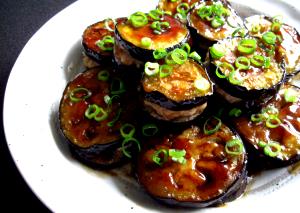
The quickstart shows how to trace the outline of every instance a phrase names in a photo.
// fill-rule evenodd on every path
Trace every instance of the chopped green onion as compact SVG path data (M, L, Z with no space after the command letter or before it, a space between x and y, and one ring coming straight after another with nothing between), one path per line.
M272 32L267 32L263 34L262 37L263 40L266 44L273 45L275 44L277 36L276 38L276 35Z
M164 12L158 9L154 9L156 10L151 10L148 15L153 19L156 20L161 20L163 17Z
M271 30L272 32L276 32L280 31L281 25L281 24L277 22L273 22L271 26Z
M128 19L130 23L131 23L133 27L137 28L142 27L148 24L148 19L146 14L142 12L136 12L131 15L130 16Z
M177 13L174 15L174 19L175 18L182 22L185 22L187 17L186 14Z
M99 122L104 120L108 118L108 113L101 107L99 107L99 111L94 117L95 120Z
M251 117L251 121L257 123L262 121L263 119L263 118L262 114L252 114Z
M218 28L224 25L225 21L224 23L224 20L219 17L215 17L211 22L211 26L214 28Z
M279 143L275 142L269 142L264 148L264 154L270 157L275 157L279 155L281 151L281 147Z
M283 22L283 16L281 15L277 15L273 17L272 20L273 23L278 23L282 24Z
M105 98L104 100L106 104L110 107L112 104L114 99L120 99L120 96L118 95L113 95L112 97L108 96L107 98L105 95L104 99Z
M233 139L231 140L226 142L225 149L226 153L232 155L239 155L243 153L244 147L241 141L242 140L237 139Z
M257 25L253 25L251 29L252 34L253 33L257 33L261 30L261 26L259 24Z
M106 20L105 18L104 25L105 29L106 29L111 32L115 31L114 30L114 29L109 26L109 22L112 21L113 23L113 27L115 24L115 20L111 18L107 18Z
M243 80L240 74L239 70L235 70L235 71L229 73L228 79L231 84L236 85L241 85L243 81Z
M82 87L78 87L78 88L73 89L70 94L69 97L72 102L78 102L82 100L84 100L88 98L92 95L92 92L91 91L87 89Z
M178 1L180 0L169 0L173 3Z
M185 164L186 163L186 159L185 158L186 152L185 150L169 149L169 155L175 163L176 162L177 162L181 164Z
M271 114L275 115L279 113L279 111L275 106L271 105L272 106L269 106L265 108L262 110L262 114L267 113L267 114Z
M96 104L91 104L93 105L89 105L85 112L85 117L89 119L91 119L95 117L100 111L100 109L98 105Z
M298 98L298 94L297 93L294 89L289 88L285 90L284 93L284 98L286 102L290 102L293 103L297 102Z
M253 55L251 59L250 60L251 64L256 67L261 67L265 65L265 57L261 55Z
M111 93L112 95L116 95L124 93L126 91L125 88L124 82L120 79L118 78L114 78L113 80L112 78L111 89Z
M222 124L222 121L218 118L214 116L210 118L205 121L203 129L205 135L210 135L218 131L220 128ZM211 127L212 125L212 129Z
M168 156L168 151L165 149L160 149L156 151L155 151L153 155L152 154L152 158L153 162L154 162L160 166L161 166L166 162L167 162L169 155ZM163 157L160 156L163 155Z
M142 131L143 135L148 137L156 135L158 131L158 129L157 125L153 124L147 124L142 127Z
M180 48L186 52L188 54L190 54L191 47L190 46L188 43L184 43Z
M188 56L187 52L181 49L177 48L171 52L171 57L174 62L180 65L181 65L186 61Z
M170 66L166 64L162 65L159 67L159 74L160 78L163 78L168 76L172 74L172 72L173 68Z
M152 39L148 37L144 37L141 39L141 43L143 47L148 48L151 46L152 40Z
M167 53L166 49L162 48L159 48L153 51L153 56L155 60L156 58L156 60L164 58L167 54Z
M260 140L258 143L258 145L260 148L264 148L267 144L266 142Z
M123 138L132 138L135 132L135 127L131 124L127 123L123 125L122 125L120 129L120 132Z
M170 52L166 55L165 59L165 63L169 65L172 65L176 64L174 60L173 60L171 56L172 54L172 52Z
M187 13L190 8L188 4L189 3L180 3L176 8L177 12L181 14L187 14Z
M197 78L194 82L194 84L195 88L196 88L200 91L206 91L210 88L210 84L208 80L202 77L201 78Z
M265 61L264 66L266 69L270 68L271 64L271 60L270 57L265 57Z
M201 56L195 51L193 51L193 52L189 54L189 58L191 58L199 63L201 63Z
M235 66L240 70L248 70L250 66L250 61L247 57L243 56L238 57L235 61Z
M217 77L222 78L220 79L225 78L232 72L235 71L234 67L230 64L226 62L222 62L224 63L220 63L217 67L216 70L215 74L216 72Z
M130 153L127 149L128 147L126 147L126 144L130 144L129 146L129 148L131 144L132 146L132 143L135 143L138 149L139 152L141 149L140 143L137 139L130 137L127 138L125 138L122 143L122 150L123 154L129 158L131 158L132 157Z
M268 48L266 48L266 53L270 56L274 56L275 54L275 46L273 45Z
M144 71L147 76L153 76L157 74L158 72L159 74L160 66L158 63L154 62L155 63L150 62L146 62L145 65Z
M112 127L113 127L118 120L119 120L122 110L122 108L119 108L116 114L116 115L111 121L107 123L107 126Z
M204 7L200 7L197 11L198 16L203 20L205 19L209 21L210 21L213 19L209 20L213 14L212 11L212 7L208 6L202 6Z
M277 115L269 115L269 116L266 121L266 126L269 128L277 128L279 125L280 127L281 121L278 117Z
M243 37L247 36L246 35L246 31L245 28L238 28L232 33L232 37L238 36Z
M114 42L114 38L111 36L107 36L103 37L103 38L104 39L96 41L96 44L101 50L106 51L111 51L113 50Z
M234 117L238 117L242 114L242 110L238 108L234 108L229 111L229 116Z
M243 54L251 54L255 51L257 47L257 43L256 40L252 39L244 39L240 41L238 45L238 51Z
M170 28L170 26L169 22L165 21L163 22L158 21L154 21L151 25L150 27L152 28L154 33L156 34L160 34L164 32L168 29Z
M219 59L223 56L225 55L225 51L223 46L222 48L222 46L218 44L214 44L211 48L210 46L210 54L213 59Z
M110 75L109 76L109 72L107 70L104 70L100 71L97 75L97 79L101 81L107 81L108 80Z
M283 39L281 35L276 35L276 40L280 43L282 43Z

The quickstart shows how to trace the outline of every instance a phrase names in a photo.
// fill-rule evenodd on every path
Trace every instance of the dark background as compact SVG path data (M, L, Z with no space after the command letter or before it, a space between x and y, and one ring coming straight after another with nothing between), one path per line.
M10 212L50 212L37 198L25 182L16 167L12 159L7 146L4 134L3 125L3 101L5 89L10 72L18 56L26 43L42 25L57 13L76 0L0 0L0 93L1 91L0 98L1 103L0 106L1 117L0 130L0 198L0 212L4 212L3 210Z

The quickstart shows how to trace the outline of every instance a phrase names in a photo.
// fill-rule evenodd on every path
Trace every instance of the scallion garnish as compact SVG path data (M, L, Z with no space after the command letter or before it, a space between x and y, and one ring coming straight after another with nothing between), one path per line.
M131 23L133 27L137 28L142 27L148 24L148 19L146 14L142 12L136 12L131 15L130 16L128 19L130 23Z
M111 90L110 90L112 95L116 95L124 93L126 91L124 83L120 78L113 78L112 81L111 86Z
M214 28L218 28L224 25L225 21L224 23L224 20L219 17L215 17L211 22L211 26Z
M242 110L238 108L234 108L229 111L229 116L234 117L238 117L242 114Z
M241 85L243 81L242 76L240 74L239 70L235 70L235 71L229 73L228 80L231 84L236 85Z
M267 143L261 140L258 142L258 146L261 148L264 148L267 144Z
M106 51L111 51L113 50L114 42L114 38L111 36L105 36L100 40L96 41L96 44L101 50Z
M186 52L188 54L190 54L191 47L190 46L188 43L184 43L180 48Z
M244 147L242 142L240 141L242 140L237 139L233 139L231 140L226 142L225 149L226 153L232 155L239 155L243 153Z
M261 67L265 65L265 57L261 55L253 55L250 60L251 64L256 67Z
M168 151L165 149L160 149L156 151L155 151L152 156L152 158L153 162L154 162L160 166L161 166L166 162L167 162L169 155L168 156Z
M276 41L276 37L277 38L275 34L272 32L267 32L262 35L262 39L266 44L270 45L274 45Z
M201 63L201 56L195 51L193 51L193 52L189 54L189 58L191 58L199 63Z
M266 126L269 128L277 128L279 125L280 127L281 121L278 117L277 115L269 115L267 119L266 120Z
M151 46L152 40L151 38L147 37L143 37L141 40L141 45L146 48L149 48Z
M162 21L155 21L153 22L152 23L150 27L154 30L152 31L156 34L160 34L167 31L168 28L169 30L170 26L169 22L165 21L161 22Z
M95 120L99 122L104 120L108 118L108 113L101 107L99 107L99 111L94 117Z
M168 153L171 158L174 162L177 162L181 164L185 164L186 163L185 154L186 156L186 152L183 148L183 150L172 149L169 149L169 153Z
M106 20L105 18L104 25L105 29L106 29L111 32L115 31L114 30L114 29L110 27L110 22L113 22L113 27L115 24L115 20L111 18L107 18Z
M107 70L104 70L100 71L97 75L97 79L101 81L107 81L108 80L110 75L109 76L109 72Z
M126 139L125 137L122 143L122 151L125 156L129 158L133 158L132 157L130 153L127 149L129 149L133 143L134 144L137 146L139 152L141 149L140 142L136 139L132 137L127 137Z
M250 61L247 57L243 56L238 57L235 61L235 66L240 70L248 70L250 66Z
M170 66L166 64L162 65L159 67L159 74L160 78L163 78L168 76L172 74L172 70L173 70L172 66Z
M204 124L203 129L205 135L210 135L218 131L220 128L222 124L222 123L221 119L218 118L214 116L206 120Z
M282 149L280 144L277 142L269 141L271 142L268 142L264 148L264 154L270 157L275 157L279 155L281 151L281 149Z
M276 33L276 32L280 31L281 25L281 24L277 22L273 22L271 26L271 31Z
M132 138L135 132L135 128L132 124L126 123L127 124L123 124L120 129L120 132L123 138Z
M221 64L217 65L216 72L215 72L217 76L218 77L222 79L223 78L227 78L230 73L235 71L234 67L230 64L226 62L222 62L224 63L219 63Z
M72 102L78 102L82 100L84 100L88 98L92 95L92 92L86 88L82 87L78 87L78 88L73 89L70 94L69 97Z
M286 102L290 102L293 103L297 102L298 98L297 92L293 89L289 88L285 90L284 93L284 98Z
M207 21L211 21L213 19L212 14L213 16L212 9L210 6L203 6L201 7L197 10L198 17L199 16L202 20L206 19Z
M252 114L251 117L251 121L257 123L262 121L263 119L263 118L262 114Z
M180 3L176 8L177 12L181 14L187 14L187 12L188 12L190 8L188 3Z
M194 82L195 89L196 87L198 90L204 92L202 91L206 91L210 88L210 84L208 80L202 77L201 78L197 78Z
M145 64L144 71L147 76L153 76L157 74L158 72L159 74L160 66L158 63L154 62L155 63L150 62L146 62Z
M256 40L252 39L244 39L240 41L238 45L238 51L243 54L251 54L255 51L257 47L257 43Z
M153 20L157 20L157 21L162 19L164 14L164 12L162 10L156 9L155 10L151 10L148 14Z
M188 56L187 52L181 49L177 48L171 52L171 57L174 62L180 65L181 65L186 61Z
M218 44L214 44L211 48L210 46L210 54L213 59L219 59L223 56L225 55L225 51L223 46L222 48L222 46Z
M246 36L246 32L245 28L238 28L232 33L232 37L238 36L241 37L245 37Z
M182 22L185 22L187 17L186 14L177 13L174 15L174 19L175 18Z
M159 48L153 51L153 55L154 59L158 60L163 58L168 54L166 50L167 49L161 48Z
M113 127L118 120L119 120L122 110L122 108L119 108L116 114L116 115L111 121L107 123L107 126L112 127Z
M142 131L143 135L148 137L156 135L159 129L158 129L157 125L153 124L146 124L142 127Z
M89 105L85 112L85 117L89 119L93 119L97 121L102 121L106 119L107 119L108 115L108 113L101 107L100 107L96 104L92 104L90 105Z

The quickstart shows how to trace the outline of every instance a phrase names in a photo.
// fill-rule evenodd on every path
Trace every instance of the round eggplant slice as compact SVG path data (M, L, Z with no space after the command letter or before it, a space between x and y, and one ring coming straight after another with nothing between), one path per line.
M247 173L246 169L247 159L246 153L242 142L238 135L214 117L211 117L204 127L215 129L215 132L205 132L198 127L193 126L185 130L179 134L171 134L158 138L153 138L143 147L138 159L137 166L137 171L138 181L151 196L159 201L172 206L195 207L199 208L218 205L235 199L243 193L247 183Z
M246 33L243 21L242 19L231 6L228 1L214 1L210 0L206 1L200 0L198 4L192 9L187 18L188 20L188 24L191 34L193 40L193 44L198 48L204 52L206 52L210 46L219 41L225 38L231 37L236 35L241 36Z
M239 134L243 138L249 154L249 160L250 168L252 167L257 168L260 164L260 169L279 167L288 165L300 160L300 123L299 119L300 115L300 88L291 85L285 84L281 88L276 96L269 101L262 109L259 113L247 116L245 115L234 120L234 124Z
M167 15L163 15L159 21L153 19L149 17L145 14L140 12L136 12L143 15L147 20L145 25L137 27L133 25L131 21L127 18L119 19L118 23L115 29L115 34L117 42L126 50L132 58L142 61L146 61L153 60L153 51L159 49L165 49L169 51L181 46L181 45L189 40L189 32L186 26L176 19L172 17Z
M261 15L255 15L249 17L245 19L245 24L248 30L250 35L256 37L263 38L264 35L271 32L277 36L276 40L274 44L275 51L275 55L279 60L283 59L284 60L287 77L288 78L292 77L300 71L300 35L297 30L293 27L287 24L281 22L280 17L275 17L273 18Z
M114 20L112 19L105 19L105 20L98 22L87 27L84 32L82 36L82 43L84 50L85 54L93 60L98 63L104 62L108 62L112 60L113 53L112 49L114 37ZM85 57L86 64L90 67L91 62L89 62ZM105 44L105 38L107 42ZM112 39L107 39L107 38L111 38Z
M215 44L210 49L210 57L211 61L208 73L218 86L216 91L222 95L228 102L237 102L255 100L263 102L270 99L278 90L285 77L285 72L283 63L278 63L276 59L265 50L261 46L260 40L253 37L242 38L240 37L235 37L222 40Z
M122 137L120 133L121 124L134 122L132 118L133 113L136 108L135 95L126 86L126 93L124 85L126 83L118 77L114 76L110 67L98 67L86 71L80 74L66 86L60 104L59 112L60 126L63 133L66 138L72 152L78 159L91 166L96 167L109 167L121 164L125 157L122 152Z
M213 93L213 84L209 78L204 67L197 62L191 59L188 59L182 64L167 65L171 71L168 76L163 76L159 73L150 76L145 73L142 80L143 96L145 109L154 117L158 119L176 122L180 122L192 120L203 112L207 105L207 100ZM165 64L160 66L166 66Z

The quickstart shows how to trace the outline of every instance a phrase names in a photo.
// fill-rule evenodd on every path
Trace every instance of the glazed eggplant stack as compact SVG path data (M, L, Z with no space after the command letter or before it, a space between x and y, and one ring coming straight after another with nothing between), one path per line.
M59 109L60 126L74 156L87 165L101 169L109 169L130 162L140 187L157 201L172 206L195 207L200 208L219 205L233 200L242 195L247 185L249 172L266 169L287 166L300 160L300 88L291 84L291 80L300 70L300 37L296 29L285 23L283 17L278 16L272 17L257 15L243 19L226 0L160 0L157 8L145 13L138 11L128 16L114 19L109 18L88 26L83 32L82 45L84 50L83 63L88 69L71 80L64 90Z

